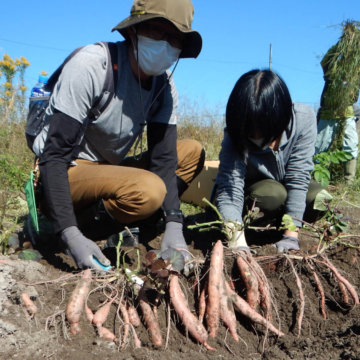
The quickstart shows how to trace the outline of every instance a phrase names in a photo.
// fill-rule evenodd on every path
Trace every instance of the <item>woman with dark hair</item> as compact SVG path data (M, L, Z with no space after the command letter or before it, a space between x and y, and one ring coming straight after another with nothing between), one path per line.
M264 214L264 219L270 223L274 220L278 223L285 213L291 216L297 231L285 230L280 241L275 244L279 252L299 249L298 230L301 226L303 218L311 222L315 220L314 216L313 203L316 195L322 188L320 184L310 182L310 173L313 167L314 146L317 132L315 112L311 107L303 104L293 104L288 88L280 76L270 70L253 70L240 77L232 91L227 104L226 113L226 126L220 154L220 164L215 187L215 202L223 218L231 224L242 223L242 216L255 204ZM248 250L244 232L235 230L230 243L230 247Z

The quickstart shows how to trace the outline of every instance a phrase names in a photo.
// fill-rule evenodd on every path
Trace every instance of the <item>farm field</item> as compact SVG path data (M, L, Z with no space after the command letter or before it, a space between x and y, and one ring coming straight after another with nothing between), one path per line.
M309 264L309 259L323 260L322 256L316 255L317 237L310 230L301 230L301 252L286 257L277 255L269 242L273 241L271 231L250 234L254 248L258 252L252 256L262 268L269 283L272 302L271 323L283 332L283 336L279 337L261 325L255 324L242 314L236 312L238 341L234 340L221 321L215 338L208 338L207 343L215 350L208 350L196 341L183 327L170 302L166 287L164 295L158 296L157 313L162 339L162 346L154 346L144 322L134 329L141 342L141 348L136 348L131 329L124 343L125 323L119 314L117 305L113 303L104 326L114 332L121 339L118 343L100 338L96 329L82 313L79 323L81 330L78 334L72 336L65 314L65 310L73 289L79 281L81 273L76 272L72 260L53 245L39 248L42 258L38 261L18 259L24 248L18 247L11 256L0 256L0 358L49 359L181 359L189 358L206 359L232 359L236 358L263 359L360 359L360 305L355 305L352 295L347 291L347 298L341 290L342 286L330 268L316 261L312 263L323 287L325 307L321 309L321 296ZM359 225L360 209L344 202L338 206L349 225L344 237L322 253L354 287L357 294L360 281ZM194 315L198 316L197 286L204 283L209 266L208 261L212 247L219 235L215 232L199 232L195 230L186 230L186 238L196 260L195 273L186 277L180 277L182 288L188 299L189 306ZM128 299L137 306L136 295L129 293L122 276L116 281L111 276L92 272L91 290L86 303L94 312L108 298L116 294L117 298ZM146 245L140 244L136 252L134 248L124 247L122 254L127 251L125 262L129 268L136 269L139 254L142 272L146 253L152 248L157 249L161 237L155 237ZM239 294L245 299L245 290L234 268L235 254L224 249L224 273L231 277ZM37 306L37 313L31 318L19 296L26 291ZM186 225L203 222L207 214L201 213L186 216ZM103 251L116 263L116 248L108 248ZM24 245L29 245L20 228L17 234ZM299 326L299 316L303 305L303 317ZM301 282L302 297L297 279ZM259 305L258 312L263 313ZM139 277L144 277L140 271Z
M227 248L219 230L201 232L198 225L214 220L213 213L182 202L185 219L184 235L193 256L194 270L187 276L179 275L176 270L176 252L169 263L154 258L152 250L159 249L163 229L160 223L157 234L148 231L137 247L105 247L105 240L100 244L113 266L110 272L79 271L70 257L63 252L54 236L46 229L33 246L27 219L28 211L24 194L24 185L33 166L34 156L27 147L24 137L26 110L24 71L29 64L24 57L17 67L6 65L8 78L13 79L14 68L20 75L20 87L16 88L9 82L6 89L14 90L0 92L0 359L145 359L276 359L360 359L360 159L354 184L350 186L343 185L341 163L335 172L328 190L333 196L329 216L310 227L301 229L300 238L301 251L278 255L272 245L280 235L274 230L247 230L247 238L254 253L234 252ZM186 101L186 109L180 113L179 137L196 139L205 146L207 160L217 160L223 133L224 119L207 112L201 114ZM235 322L225 321L224 308L235 308ZM129 315L133 304L139 317L139 323L131 322ZM83 296L78 295L74 298L82 301L74 303L72 293L84 284ZM202 313L202 295L205 295L206 313ZM140 289L133 278L146 284ZM144 302L151 305L150 312L144 308ZM153 314L151 322L144 314ZM176 288L178 280L181 288ZM220 289L220 294L213 290Z

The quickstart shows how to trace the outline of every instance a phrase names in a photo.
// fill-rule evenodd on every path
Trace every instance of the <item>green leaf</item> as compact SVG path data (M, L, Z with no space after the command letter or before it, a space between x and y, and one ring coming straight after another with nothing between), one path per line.
M340 232L346 232L347 230L348 224L342 221L341 221L335 225L336 229Z
M323 177L320 182L322 186L322 187L326 188L329 184L329 179L325 177Z
M324 211L327 210L326 203L328 203L334 198L324 189L323 189L316 195L313 208L316 210Z
M23 260L27 260L38 261L42 258L42 256L39 251L31 249L25 249L18 253L18 258Z
M340 162L338 158L335 154L331 154L330 158L331 162L335 164L339 164L339 162Z
M322 172L323 176L327 178L328 179L330 179L331 174L330 173L328 169L324 168L323 167Z
M347 160L351 160L353 158L352 154L348 152L344 152L345 156Z
M279 228L281 229L293 231L296 231L297 227L294 223L292 217L288 214L284 214L282 218L282 226Z
M315 181L320 182L321 182L323 177L320 171L316 171L313 173Z
M340 160L340 161L345 162L351 159L352 157L353 156L349 153L344 151L339 151L337 154L337 155Z

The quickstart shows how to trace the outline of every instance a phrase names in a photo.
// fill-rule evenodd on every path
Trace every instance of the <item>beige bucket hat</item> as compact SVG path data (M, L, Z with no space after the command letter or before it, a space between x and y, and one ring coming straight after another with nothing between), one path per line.
M127 35L125 29L136 24L153 19L163 19L174 25L177 29L183 33L185 37L183 50L180 55L180 58L196 58L200 53L202 46L202 39L200 34L191 28L193 18L194 10L191 0L134 0L129 17L124 20L112 29L112 31L118 30L127 39Z

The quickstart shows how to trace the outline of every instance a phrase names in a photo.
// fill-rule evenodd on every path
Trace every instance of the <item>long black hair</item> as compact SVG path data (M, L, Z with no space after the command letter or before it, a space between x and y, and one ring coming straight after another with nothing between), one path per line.
M288 89L285 83L279 75L269 70L260 70L256 69L248 72L241 76L235 85L229 97L226 109L226 129L236 149L242 154L248 146L249 142L248 138L258 133L263 139L263 145L272 141L279 137L287 127L293 116L292 107L292 100Z

